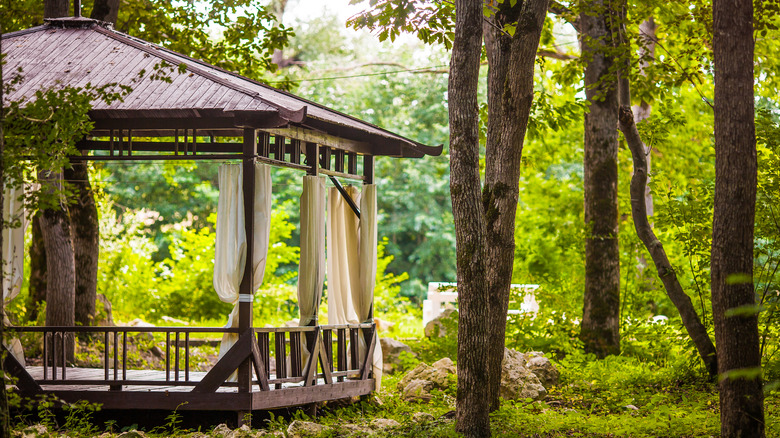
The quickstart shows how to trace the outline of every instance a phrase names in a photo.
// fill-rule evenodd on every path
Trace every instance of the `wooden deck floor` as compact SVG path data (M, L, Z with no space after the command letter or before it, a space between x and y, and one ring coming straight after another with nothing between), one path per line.
M126 379L118 382L130 383L135 381L141 384L125 384L113 387L105 384L95 384L105 378L105 369L68 368L66 373L67 381L53 381L49 368L48 380L44 380L44 371L42 366L29 366L25 369L40 385L44 394L54 395L60 399L70 403L82 400L101 404L104 409L230 410L243 411L266 410L369 394L374 389L374 380L348 380L327 384L321 379L314 385L304 387L302 383L285 383L277 390L273 384L269 391L262 391L258 385L254 385L251 393L239 393L236 387L223 386L213 393L199 393L191 392L195 384L205 376L205 372L189 372L189 382L185 383L184 371L180 372L179 382L175 382L175 375L172 371L166 380L166 372L157 370L127 370ZM123 375L121 369L118 373L120 380ZM113 378L113 369L108 373Z

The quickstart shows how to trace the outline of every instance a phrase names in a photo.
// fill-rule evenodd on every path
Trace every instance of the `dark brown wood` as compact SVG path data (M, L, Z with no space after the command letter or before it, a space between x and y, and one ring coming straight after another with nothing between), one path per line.
M254 337L251 337L251 341L252 361L259 385L262 391L269 391L270 389L268 381L268 375L266 369L265 361L262 356L260 349Z
M331 170L331 154L332 148L325 146L320 146L320 166L321 170Z
M337 371L347 371L347 350L346 329L337 329ZM337 380L341 383L344 379L340 376Z
M758 324L758 310L754 281L755 209L757 190L757 161L755 119L754 73L755 51L753 2L749 0L714 0L712 4L713 16L714 106L715 186L712 231L711 276L712 308L718 359L721 435L728 438L737 437L765 437L765 416L763 404L762 362Z
M170 347L171 341L170 336L170 332L166 332L166 347L165 362L166 368L165 373L166 377L166 381L170 381Z
M301 150L301 141L296 139L291 139L291 151L290 162L296 164L300 164Z
M320 332L316 331L313 347L310 350L306 365L303 371L302 375L304 378L304 386L311 386L316 384L316 376L317 366L320 354L319 355L320 341Z
M252 345L254 338L251 330L248 330L239 336L238 340L218 362L212 368L194 388L192 392L199 393L214 393L238 367L247 362L252 354ZM241 382L239 382L239 392L248 392L248 387L246 391L241 391Z
M123 338L122 359L122 369L123 371L122 375L123 380L127 380L127 332L123 332L125 333L122 333Z
M285 137L277 135L274 136L274 141L272 149L275 160L283 162L285 157L284 151L285 145Z
M109 380L109 359L110 361L109 355L110 339L108 330L104 334L104 364L105 380ZM46 379L46 375L44 372L44 379ZM44 362L45 364L45 359Z
M327 362L329 371L333 371L334 367L333 366L334 362L333 361L333 337L332 339L333 331L331 330L322 330L323 339L322 340L323 344L323 348L322 353L328 358Z
M270 335L267 333L257 333L257 339L262 359L265 365L266 376L270 376Z
M190 368L189 370L190 358L189 350L190 344L189 334L188 331L185 335L185 381L189 381L190 379L189 374Z
M358 155L352 151L347 154L347 169L346 173L354 175L357 175L358 163Z
M178 382L180 378L179 374L180 351L179 347L180 333L176 331L175 336L175 340L174 349L175 353L174 355L175 359L174 368L174 380Z
M345 155L344 151L340 149L336 149L335 151L334 149L334 171L343 173L344 171L344 164Z
M16 386L22 391L26 393L39 393L42 389L40 386L27 371L23 365L8 351L2 343L0 343L0 352L3 352L0 356L4 358L3 365L3 370L16 379ZM44 370L47 368L44 364Z
M254 266L253 256L254 238L255 174L255 158L257 154L257 131L253 129L244 129L242 166L243 172L243 189L244 213L246 240L246 262L242 279L239 289L239 296L253 296L252 290ZM239 298L239 310L238 315L239 331L243 334L252 328L252 301ZM251 363L245 359L238 368L238 374L239 392L251 392ZM247 359L251 351L249 351L250 345L247 345Z
M373 356L375 348L376 342L376 337L371 335L371 340L366 353L365 361L362 366L361 371L361 379L365 380L369 378L370 374L372 374L373 360Z
M290 375L293 377L298 377L302 376L301 363L302 359L301 350L301 332L290 332Z
M352 369L360 369L359 343L358 345L359 334L359 330L354 328L349 330L350 365L348 366Z
M258 155L262 157L269 158L271 150L270 139L270 135L266 132L258 131Z
M286 358L286 336L285 332L275 332L276 366L276 374L277 378L283 378L287 377ZM277 384L276 389L281 389L281 385Z
M374 157L371 155L363 155L363 168L364 184L374 184Z
M118 339L119 332L114 332L113 346L114 350L113 349L114 366L113 370L114 370L113 376L114 380L118 380L118 376L119 360L118 348L119 344Z

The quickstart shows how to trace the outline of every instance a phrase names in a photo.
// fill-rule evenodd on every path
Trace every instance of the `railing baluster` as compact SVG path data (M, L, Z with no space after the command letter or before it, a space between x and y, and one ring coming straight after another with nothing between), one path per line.
M276 378L287 378L286 365L286 345L285 332L275 332L276 352ZM276 384L276 389L282 389L282 384Z
M324 347L325 349L325 356L328 358L330 371L333 371L332 343L332 330L328 329L322 331Z
M186 332L185 335L185 381L189 381L189 362L190 358L189 351L189 332ZM212 141L213 143L213 138Z
M351 328L350 331L350 356L351 360L350 365L350 369L356 370L354 369L360 370L360 362L358 350L359 344L358 338L359 334L359 329Z
M337 371L347 371L347 350L346 333L346 329L337 329ZM339 375L338 380L340 382L344 382L344 377Z
M123 331L123 344L122 353L123 359L122 357L123 380L127 380L127 331Z
M174 367L175 377L175 381L179 381L179 350L180 332L176 330L175 337L175 343L174 347L175 355L175 362Z
M270 376L270 350L269 333L262 332L257 334L258 342L259 347L262 359L263 359L266 373L266 376Z
M105 330L104 335L104 366L105 380L108 381L109 379L109 353L110 343L109 332Z
M170 331L166 332L166 356L165 360L166 366L166 381L170 381ZM186 135L186 131L185 129L185 133Z
M68 341L68 337L67 332L62 332L62 365L61 374L62 380L66 380L67 353L68 350L67 345ZM74 334L74 343L75 341L75 332Z
M44 380L48 380L48 346L49 332L45 331L43 333L43 362Z
M114 345L113 344L114 352L113 350L114 356L114 380L118 380L119 357L119 353L118 349L119 341L118 337L119 333L118 331L114 331L113 341Z
M57 341L56 343L57 336L57 332L52 332L52 338L51 336L52 342L52 379L57 381L57 362L58 356L57 351Z
M300 332L290 332L290 355L291 369L290 371L291 377L298 377L302 376L301 363L301 339Z

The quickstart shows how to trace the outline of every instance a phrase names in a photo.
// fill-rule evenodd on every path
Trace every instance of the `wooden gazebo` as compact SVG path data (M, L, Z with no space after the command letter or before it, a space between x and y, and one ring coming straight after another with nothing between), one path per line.
M83 154L72 159L123 161L144 160L239 160L242 164L246 243L246 267L240 286L237 328L141 327L11 327L17 332L40 332L43 336L43 366L27 367L7 353L5 367L17 380L18 391L25 397L51 395L68 402L83 400L102 404L104 409L175 409L235 411L239 414L368 394L375 388L370 359L375 347L374 324L315 325L283 328L256 328L252 326L253 207L256 162L300 170L309 175L321 175L373 184L374 156L413 157L441 154L441 147L426 146L312 102L113 30L110 24L83 18L48 19L43 26L2 35L7 76L21 68L24 79L6 98L9 102L33 97L36 90L68 85L119 83L134 88L121 102L95 102L90 115L95 128L78 146ZM203 333L238 334L238 342L207 372L190 371L190 334ZM142 332L164 333L165 371L133 370L127 364L128 335ZM71 368L64 359L63 338L86 331L104 342L102 369ZM144 73L161 72L170 80L144 80ZM358 349L359 337L364 339L368 348ZM230 382L229 375L238 370L237 382ZM275 374L269 365L275 359Z

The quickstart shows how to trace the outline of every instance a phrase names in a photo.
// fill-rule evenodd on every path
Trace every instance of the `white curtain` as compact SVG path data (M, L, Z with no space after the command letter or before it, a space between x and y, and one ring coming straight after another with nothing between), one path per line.
M25 212L23 200L24 190L21 186L13 188L6 186L4 190L2 217L4 222L2 226L2 268L3 272L2 289L2 299L7 306L19 293L22 285L24 271L24 236L28 222ZM4 345L21 364L25 364L24 352L20 340L16 337L3 340ZM4 315L0 315L4 324L8 320ZM15 225L19 225L15 227L7 227L4 225Z
M226 164L219 167L219 197L218 204L214 275L213 281L216 292L222 301L234 305L225 327L238 328L239 290L246 263L246 235L244 215L244 205L242 179L243 175L241 164ZM254 227L253 254L253 276L252 293L256 292L262 284L266 264L269 243L272 199L270 167L262 163L255 163ZM220 347L219 358L223 357L238 340L238 334L224 334ZM228 379L235 382L235 373Z
M363 185L363 193L358 195L357 188L350 186L346 187L347 194L360 206L361 216L360 221L336 188L329 190L327 239L328 237L327 254L329 323L336 324L372 322L371 317L377 262L377 229L376 186L372 185ZM372 364L378 390L381 383L382 357L381 349L377 337ZM360 352L365 355L366 347L364 339L360 337Z
M246 254L246 238L242 181L242 164L224 164L219 167L218 175L219 193L217 215L215 257L213 284L220 300L234 305L225 327L230 328L238 327L238 309L239 289L245 268ZM219 358L223 357L226 352L237 342L238 334L225 333L220 346Z
M325 271L325 218L326 190L324 177L310 176L306 175L303 180L303 188L300 200L300 256L298 280L298 301L300 313L300 326L307 326L314 320L321 300Z
M2 232L3 241L2 246L3 271L2 294L4 302L8 303L16 297L20 291L23 279L24 257L24 236L27 223L23 201L24 191L22 187L6 187L4 192L2 217L4 221ZM4 225L17 224L19 226L11 228Z

